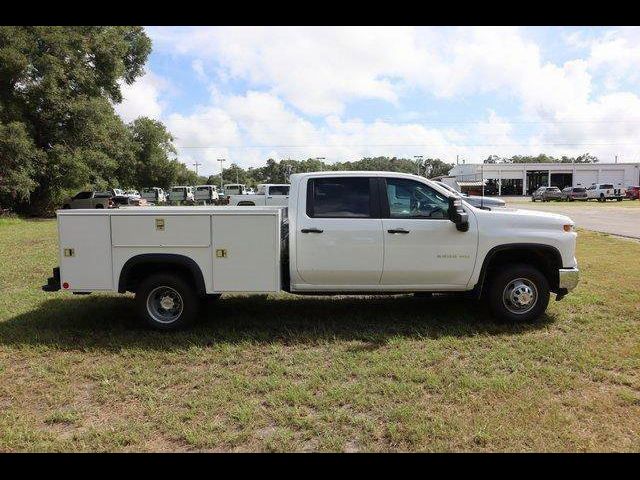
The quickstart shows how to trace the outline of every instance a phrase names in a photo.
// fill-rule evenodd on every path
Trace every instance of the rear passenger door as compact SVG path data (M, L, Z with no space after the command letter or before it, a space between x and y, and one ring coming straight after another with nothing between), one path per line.
M334 286L355 288L378 285L382 274L383 252L382 219L380 219L376 180L365 176L354 177L336 176L334 177L308 178L306 188L306 209L304 201L300 202L302 209L298 209L296 240L296 262L298 274L306 284L328 287Z

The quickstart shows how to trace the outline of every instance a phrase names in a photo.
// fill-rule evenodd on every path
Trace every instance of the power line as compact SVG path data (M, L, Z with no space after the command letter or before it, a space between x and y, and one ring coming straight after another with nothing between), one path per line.
M628 143L580 143L562 142L560 143L542 143L532 144L528 143L476 144L375 144L319 144L297 145L182 145L177 145L178 148L187 149L247 149L286 148L324 148L373 147L442 147L451 148L474 147L528 147L551 146L639 146L640 142Z

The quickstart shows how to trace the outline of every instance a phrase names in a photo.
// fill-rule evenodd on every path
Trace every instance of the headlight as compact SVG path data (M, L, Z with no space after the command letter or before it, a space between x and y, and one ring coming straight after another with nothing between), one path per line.
M575 230L574 227L575 226L570 224L566 224L564 225L563 226L563 230L566 232L571 232Z

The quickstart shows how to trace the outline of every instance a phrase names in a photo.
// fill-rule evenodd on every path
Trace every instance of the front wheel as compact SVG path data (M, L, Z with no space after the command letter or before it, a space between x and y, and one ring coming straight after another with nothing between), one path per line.
M140 285L136 292L136 306L140 317L147 325L160 330L174 330L186 327L194 321L198 312L199 300L193 289L182 277L165 273L159 273L147 277Z
M547 307L550 295L548 280L537 268L524 264L516 264L505 268L495 273L490 279L487 298L490 311L498 320L510 322L529 322L537 319L543 314Z

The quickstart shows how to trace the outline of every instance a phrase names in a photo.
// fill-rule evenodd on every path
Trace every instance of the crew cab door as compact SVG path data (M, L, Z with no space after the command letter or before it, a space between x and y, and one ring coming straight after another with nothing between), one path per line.
M297 273L306 284L325 287L338 286L343 290L367 286L378 286L382 272L383 252L382 221L379 217L379 204L376 192L377 180L364 176L337 176L327 177L309 178L301 193L306 195L306 209L303 196L299 204L304 208L298 209L296 239L296 265Z
M425 183L405 178L386 178L380 180L381 186L382 219L384 240L384 267L381 281L381 285L431 289L466 286L472 274L477 250L477 229L476 222L470 219L468 232L458 231L455 225L449 218L449 202L448 198Z

